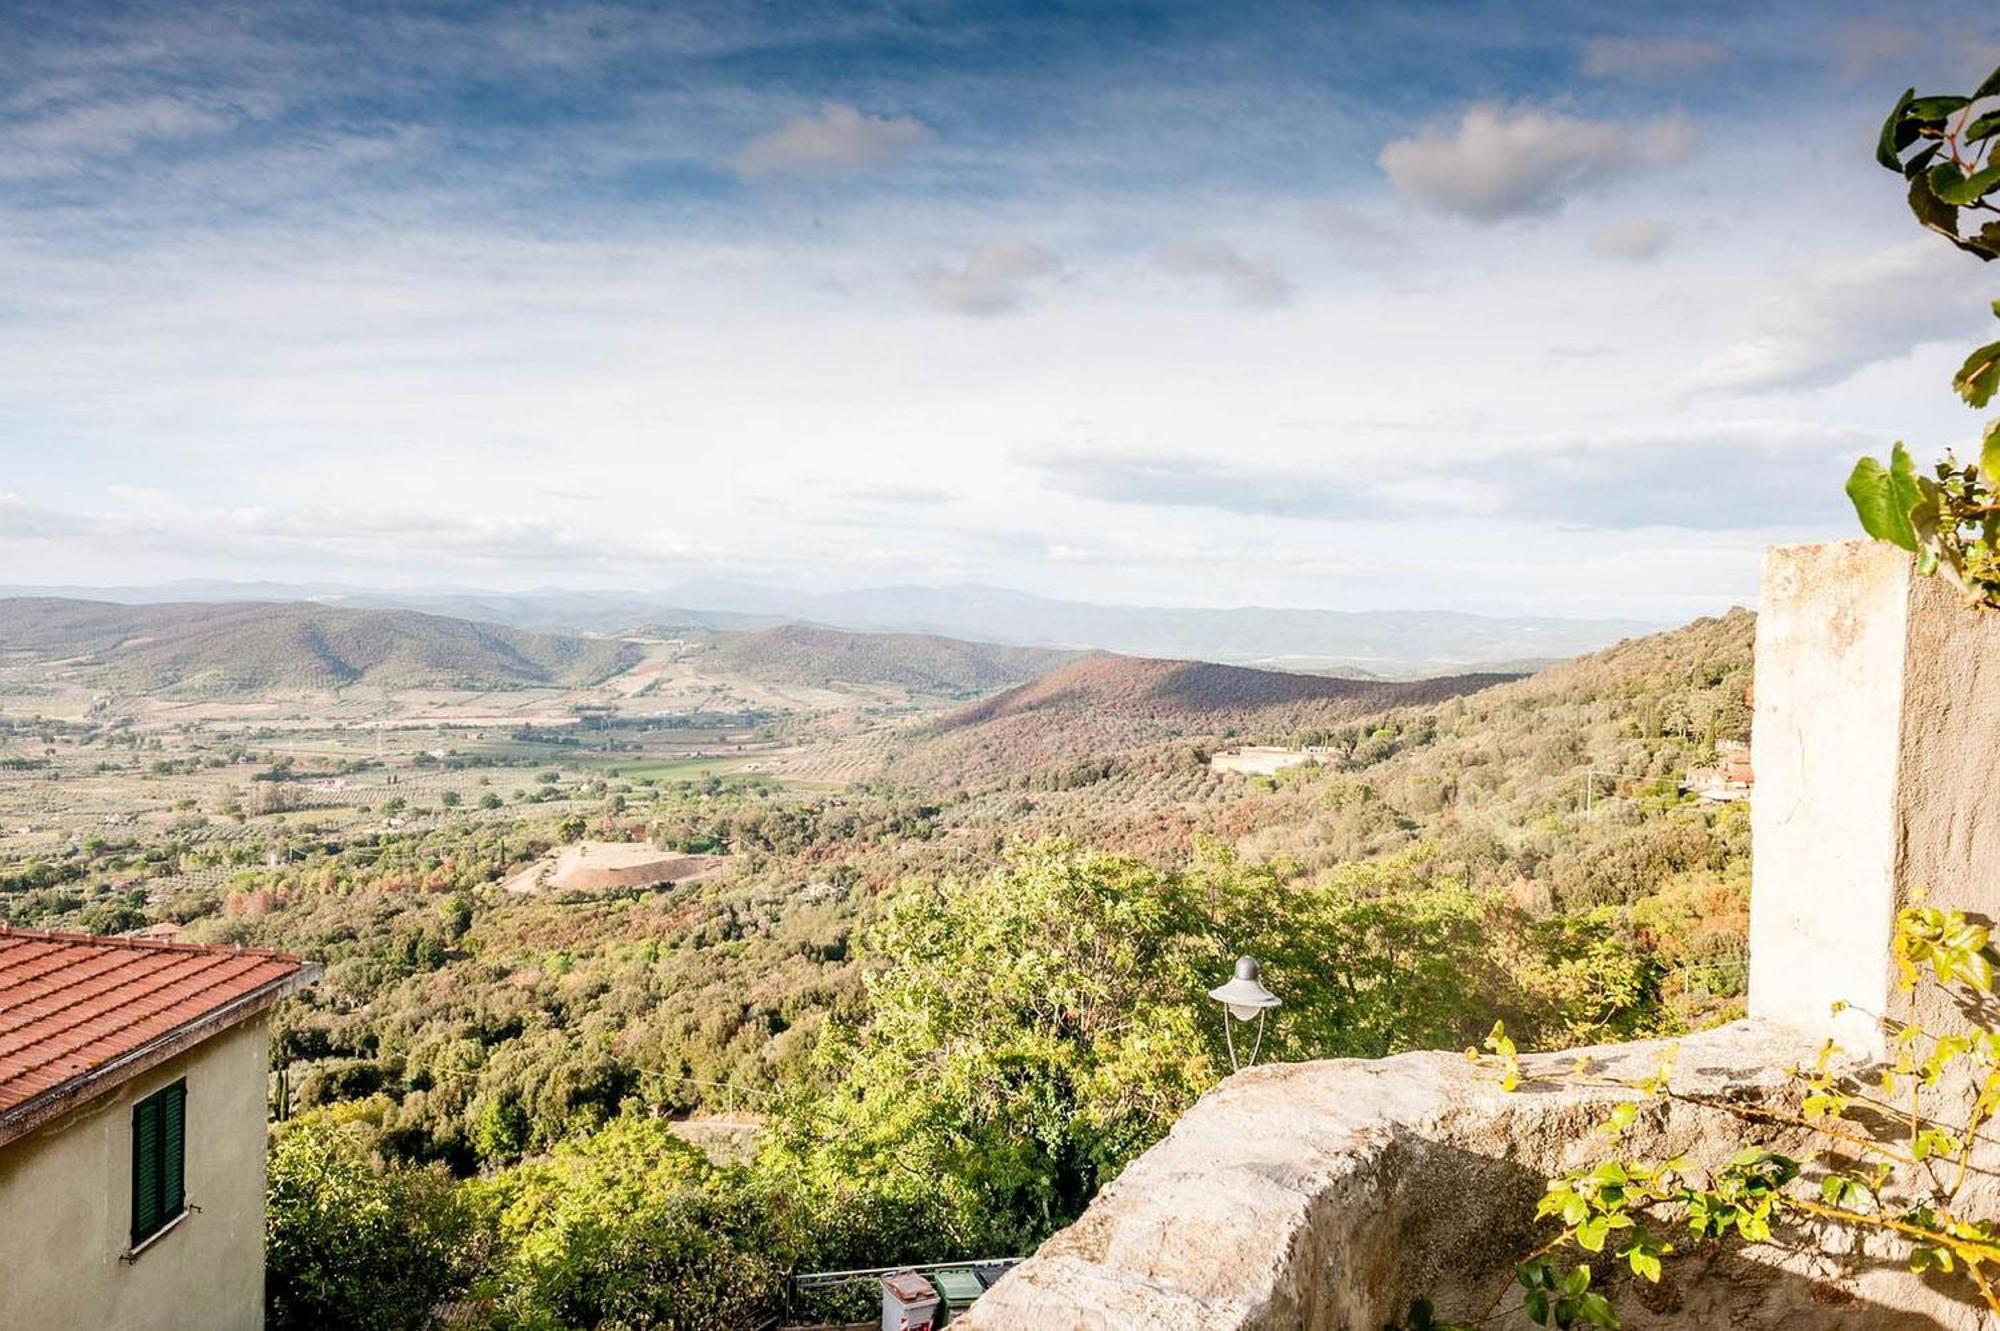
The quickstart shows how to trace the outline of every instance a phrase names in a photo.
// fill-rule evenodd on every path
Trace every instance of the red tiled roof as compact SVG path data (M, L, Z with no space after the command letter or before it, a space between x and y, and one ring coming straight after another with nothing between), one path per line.
M135 939L0 929L0 1143L7 1140L257 1012L317 978L318 968L279 952Z

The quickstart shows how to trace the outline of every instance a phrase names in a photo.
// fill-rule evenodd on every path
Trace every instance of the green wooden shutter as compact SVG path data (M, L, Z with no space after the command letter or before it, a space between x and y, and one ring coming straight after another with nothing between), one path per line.
M179 1214L184 1208L184 1162L186 1085L182 1080L162 1091L162 1157L161 1180L162 1222Z
M131 1238L135 1246L156 1231L160 1225L159 1207L160 1123L159 1104L155 1096L135 1104L133 1115L133 1192Z
M186 1084L182 1079L134 1105L132 1136L133 1149L131 1242L135 1246L155 1234L182 1212L185 1206L184 1181Z

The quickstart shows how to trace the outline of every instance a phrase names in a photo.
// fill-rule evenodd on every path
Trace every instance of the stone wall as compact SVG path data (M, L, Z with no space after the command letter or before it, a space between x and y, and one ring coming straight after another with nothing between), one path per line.
M1512 1265L1538 1244L1533 1210L1547 1177L1602 1153L1595 1130L1615 1101L1637 1097L1613 1084L1576 1085L1575 1062L1587 1057L1590 1083L1638 1079L1655 1071L1665 1045L1631 1044L1527 1058L1523 1086L1503 1093L1494 1070L1445 1053L1271 1066L1233 1076L1105 1191L1088 1213L995 1287L960 1324L970 1331L1131 1331L1374 1331L1403 1317L1416 1297L1431 1297L1441 1317L1472 1320L1501 1297L1499 1326L1527 1326L1509 1289ZM1897 1268L1866 1257L1828 1264L1764 1246L1672 1263L1662 1286L1620 1299L1628 1328L1834 1328L1847 1331L1978 1325L1977 1310L1919 1287ZM1787 1067L1800 1053L1795 1031L1744 1021L1679 1043L1676 1086L1689 1096L1781 1103ZM1722 1110L1678 1102L1650 1107L1626 1141L1634 1156L1724 1158L1741 1144L1742 1121Z

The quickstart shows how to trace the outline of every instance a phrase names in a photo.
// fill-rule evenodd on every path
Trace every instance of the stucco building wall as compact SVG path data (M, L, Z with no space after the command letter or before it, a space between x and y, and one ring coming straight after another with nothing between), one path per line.
M263 1219L268 1027L260 1015L129 1081L101 1098L0 1148L0 1331L257 1331L263 1324ZM182 1077L186 1078L185 1194L191 1212L129 1261L132 1109L136 1102Z
M1988 918L2000 916L2000 801L1991 797L2000 764L2000 614L1973 612L1946 579L1916 575L1908 554L1879 542L1776 547L1766 556L1757 639L1751 918L1751 1014L1817 1035L1831 1035L1853 1054L1881 1052L1881 1016L1920 1018L1931 1030L1955 1027L1958 1017L1941 1002L1914 1014L1896 988L1891 946L1896 911L1916 898ZM1837 1016L1830 1011L1836 999L1853 1005Z
M1838 1040L1861 1053L1880 1049L1875 1015L1882 1013L1892 974L1890 943L1896 906L1896 789L1911 580L1909 556L1894 547L1870 542L1778 547L1765 556L1756 642L1753 760L1758 785L1752 802L1753 860L1750 1007L1752 1015ZM1837 1018L1831 1011L1836 1000L1855 1005Z

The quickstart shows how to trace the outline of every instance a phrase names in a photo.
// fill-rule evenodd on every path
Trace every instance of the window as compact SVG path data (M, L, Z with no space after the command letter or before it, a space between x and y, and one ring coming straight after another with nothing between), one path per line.
M133 1148L131 1241L135 1248L164 1229L184 1211L184 1156L186 1084L183 1078L134 1105L132 1138Z

